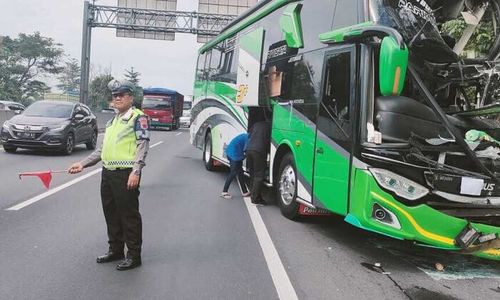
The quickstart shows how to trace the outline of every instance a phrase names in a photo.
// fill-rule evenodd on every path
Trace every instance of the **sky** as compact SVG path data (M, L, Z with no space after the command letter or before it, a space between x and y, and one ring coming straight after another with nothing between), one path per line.
M191 95L192 93L197 51L202 45L196 42L196 36L192 34L176 34L176 41L161 41L140 39L120 38L115 37L116 33L114 29L92 28L91 66L95 73L109 68L114 78L124 78L125 69L133 68L140 73L140 85L144 87L165 87L176 90L185 95ZM81 51L84 0L0 0L0 35L14 37L21 33L31 33L39 31L42 36L53 38L55 42L63 44L62 48L67 55L80 61ZM178 0L177 9L181 11L197 11L197 0ZM102 5L116 6L118 0L98 0L95 4ZM54 80L47 80L48 84L54 86L58 82Z

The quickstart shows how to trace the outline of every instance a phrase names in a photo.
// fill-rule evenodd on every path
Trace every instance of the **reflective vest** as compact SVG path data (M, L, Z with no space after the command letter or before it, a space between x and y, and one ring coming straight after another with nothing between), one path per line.
M107 125L104 138L101 156L104 168L111 170L119 168L132 168L134 164L134 160L137 147L137 141L135 131L135 124L137 117L144 114L141 110L133 108L122 117L115 116Z

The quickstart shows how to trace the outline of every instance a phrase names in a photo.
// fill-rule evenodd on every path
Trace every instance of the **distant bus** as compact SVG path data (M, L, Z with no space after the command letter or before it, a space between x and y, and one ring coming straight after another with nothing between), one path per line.
M164 88L148 88L143 91L142 111L151 118L151 128L164 128L168 130L175 130L179 128L180 124L180 118L182 115L183 110L184 96L176 91Z
M200 49L197 65L190 137L191 143L202 150L205 167L211 171L217 163L228 164L224 149L231 139L261 120L272 121L272 140L269 146L267 183L274 188L282 214L289 219L296 219L300 216L328 212L343 216L347 222L360 228L402 240L412 240L420 245L472 254L500 261L500 165L494 157L471 149L463 139L471 130L480 128L482 134L500 140L498 122L488 117L474 118L478 111L458 113L462 91L466 84L473 86L479 84L468 72L477 72L475 67L466 68L438 31L433 11L424 1L400 0L326 0L304 1L282 0L268 1L264 0L234 21L217 36Z

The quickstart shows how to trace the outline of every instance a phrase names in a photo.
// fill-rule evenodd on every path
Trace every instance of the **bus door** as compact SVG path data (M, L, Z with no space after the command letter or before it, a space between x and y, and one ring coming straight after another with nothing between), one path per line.
M321 99L317 124L314 165L313 202L316 206L324 207L333 212L343 215L347 214L348 188L352 142L352 113L351 104L355 98L355 46L342 46L326 53L322 85Z

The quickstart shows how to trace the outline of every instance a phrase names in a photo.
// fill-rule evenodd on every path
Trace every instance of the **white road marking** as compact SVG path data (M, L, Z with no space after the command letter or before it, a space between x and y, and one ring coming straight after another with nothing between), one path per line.
M20 203L12 207L6 209L6 210L17 211L23 208L39 201L66 188L71 186L92 176L101 172L103 170L100 168L95 170L94 170L84 175L70 181L53 189L51 189L45 192L30 199Z
M24 208L45 198L56 193L73 185L88 178L101 172L103 168L99 168L92 171L86 174L72 180L55 188L49 190L32 198L6 209L6 210L11 211L17 211ZM153 148L163 143L163 141L160 141L149 147Z
M262 250L275 287L277 291L279 298L283 300L294 300L298 298L284 267L277 251L265 225L259 212L256 206L251 203L250 197L245 197L244 201L247 208L260 245Z
M182 132L180 132L175 135L178 136L182 134Z
M164 141L159 141L161 142L158 142L150 146L150 148L153 148L164 143Z

